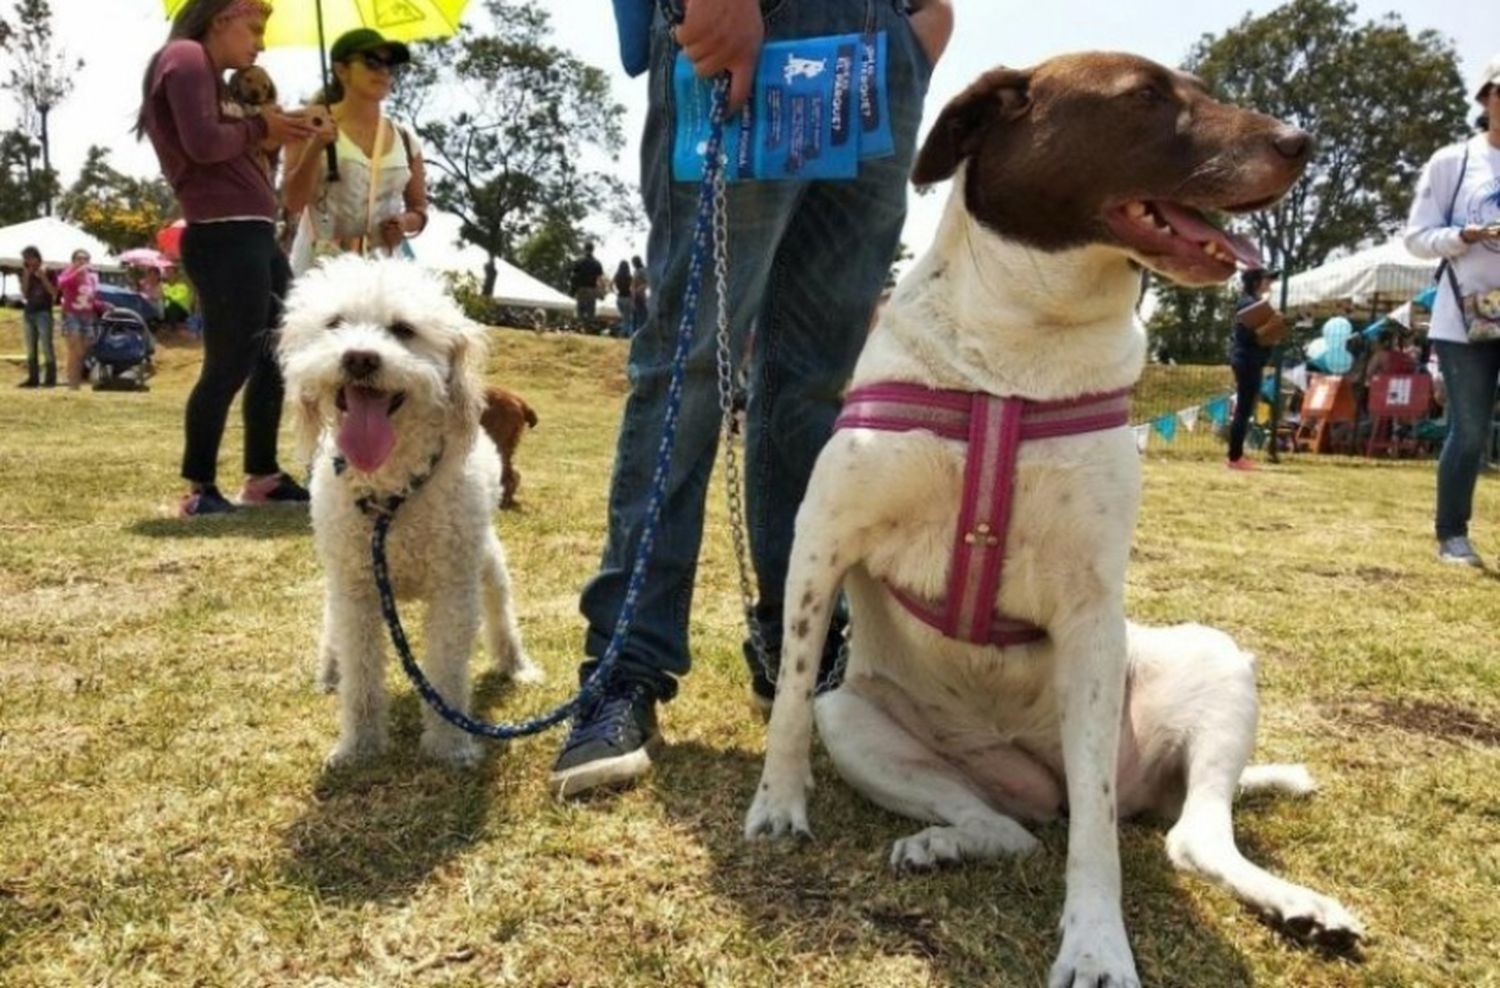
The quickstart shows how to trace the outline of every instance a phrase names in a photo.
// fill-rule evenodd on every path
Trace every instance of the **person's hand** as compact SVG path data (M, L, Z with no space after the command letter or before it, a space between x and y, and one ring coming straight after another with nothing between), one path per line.
M764 38L764 29L758 0L687 0L683 22L675 28L675 37L699 77L709 78L727 70L731 75L728 110L731 114L739 110L751 94L759 54Z
M950 0L922 0L910 14L910 23L930 63L935 66L944 53L954 31L954 12Z
M267 140L279 146L292 142L309 140L317 132L303 111L287 113L272 109L264 109L261 115L267 126Z
M413 211L407 211L383 221L380 225L379 232L381 242L388 252L394 252L405 238L420 231L422 227L422 215Z
M304 111L307 121L314 129L313 135L310 140L311 145L320 150L336 142L338 137L338 127L327 108L320 106L315 106Z
M1500 239L1500 224L1483 225L1469 224L1462 228L1460 236L1464 244L1474 244L1483 241Z

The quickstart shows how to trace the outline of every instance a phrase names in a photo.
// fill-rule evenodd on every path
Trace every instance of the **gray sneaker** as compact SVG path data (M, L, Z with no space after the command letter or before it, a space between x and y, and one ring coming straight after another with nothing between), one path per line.
M1482 559L1466 536L1457 536L1440 540L1438 551L1439 559L1446 563L1482 567Z

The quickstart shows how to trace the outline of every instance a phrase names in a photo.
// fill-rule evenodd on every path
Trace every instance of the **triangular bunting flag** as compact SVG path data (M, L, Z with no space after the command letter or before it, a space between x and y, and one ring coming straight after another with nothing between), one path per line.
M1195 430L1199 412L1199 408L1195 407L1181 410L1176 414L1179 421L1186 430L1191 433Z
M1153 420L1152 427L1165 441L1171 442L1175 439L1177 422L1175 415L1171 413L1164 413Z
M1226 397L1220 397L1212 400L1206 404L1205 409L1211 421L1218 425L1222 425L1228 421L1230 399Z

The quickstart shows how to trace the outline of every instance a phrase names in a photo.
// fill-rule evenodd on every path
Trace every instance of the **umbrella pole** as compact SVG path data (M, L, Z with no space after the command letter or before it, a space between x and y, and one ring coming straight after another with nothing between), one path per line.
M330 78L327 47L325 39L322 0L315 0L319 55L323 89L323 102L331 120L331 105L329 97ZM331 183L340 181L337 160L337 142L327 145L326 151L327 169L327 180Z

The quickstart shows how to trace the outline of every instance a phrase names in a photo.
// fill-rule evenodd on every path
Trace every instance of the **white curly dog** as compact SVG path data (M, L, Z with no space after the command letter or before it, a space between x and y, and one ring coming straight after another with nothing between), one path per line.
M895 843L890 861L906 868L1024 853L1038 845L1022 823L1068 817L1067 883L1052 988L1125 988L1139 983L1122 916L1117 817L1154 811L1174 820L1166 847L1176 866L1204 875L1299 933L1335 945L1358 940L1361 925L1336 901L1273 875L1244 858L1235 844L1230 807L1238 789L1311 790L1301 766L1249 766L1258 709L1253 662L1226 634L1196 625L1151 629L1126 624L1123 587L1140 491L1140 464L1121 396L1142 372L1146 337L1133 317L1144 267L1188 285L1219 284L1259 258L1253 244L1218 229L1202 211L1244 213L1275 203L1301 175L1310 150L1308 135L1265 116L1215 102L1197 79L1134 56L1092 53L1055 58L1033 69L989 71L943 110L916 161L915 182L955 181L935 243L898 286L858 362L839 428L818 459L799 515L789 572L784 647L763 775L745 824L748 837L806 832L812 723L843 778L879 805L922 822L925 829ZM830 611L842 586L850 603L852 635L845 685L814 701L813 686ZM966 522L973 492L988 484L1007 505L1008 525ZM1015 427L1010 479L994 481L991 413ZM955 585L975 558L997 556L1004 568ZM1056 427L1094 407L1088 429ZM963 638L939 630L955 614Z
M491 520L501 489L501 463L495 446L479 426L484 394L479 374L486 351L483 329L467 319L436 278L409 262L335 258L299 279L289 299L279 347L289 401L296 410L299 446L311 463L311 511L316 548L327 577L319 660L318 685L340 694L341 734L326 763L334 768L386 750L385 630L370 557L372 519L361 506L403 496L387 540L388 569L397 598L426 604L424 670L434 686L455 708L467 711L470 691L469 661L482 617L489 654L497 670L517 681L537 681L541 674L522 649L506 560ZM436 759L464 767L480 757L477 742L424 705L421 751Z

